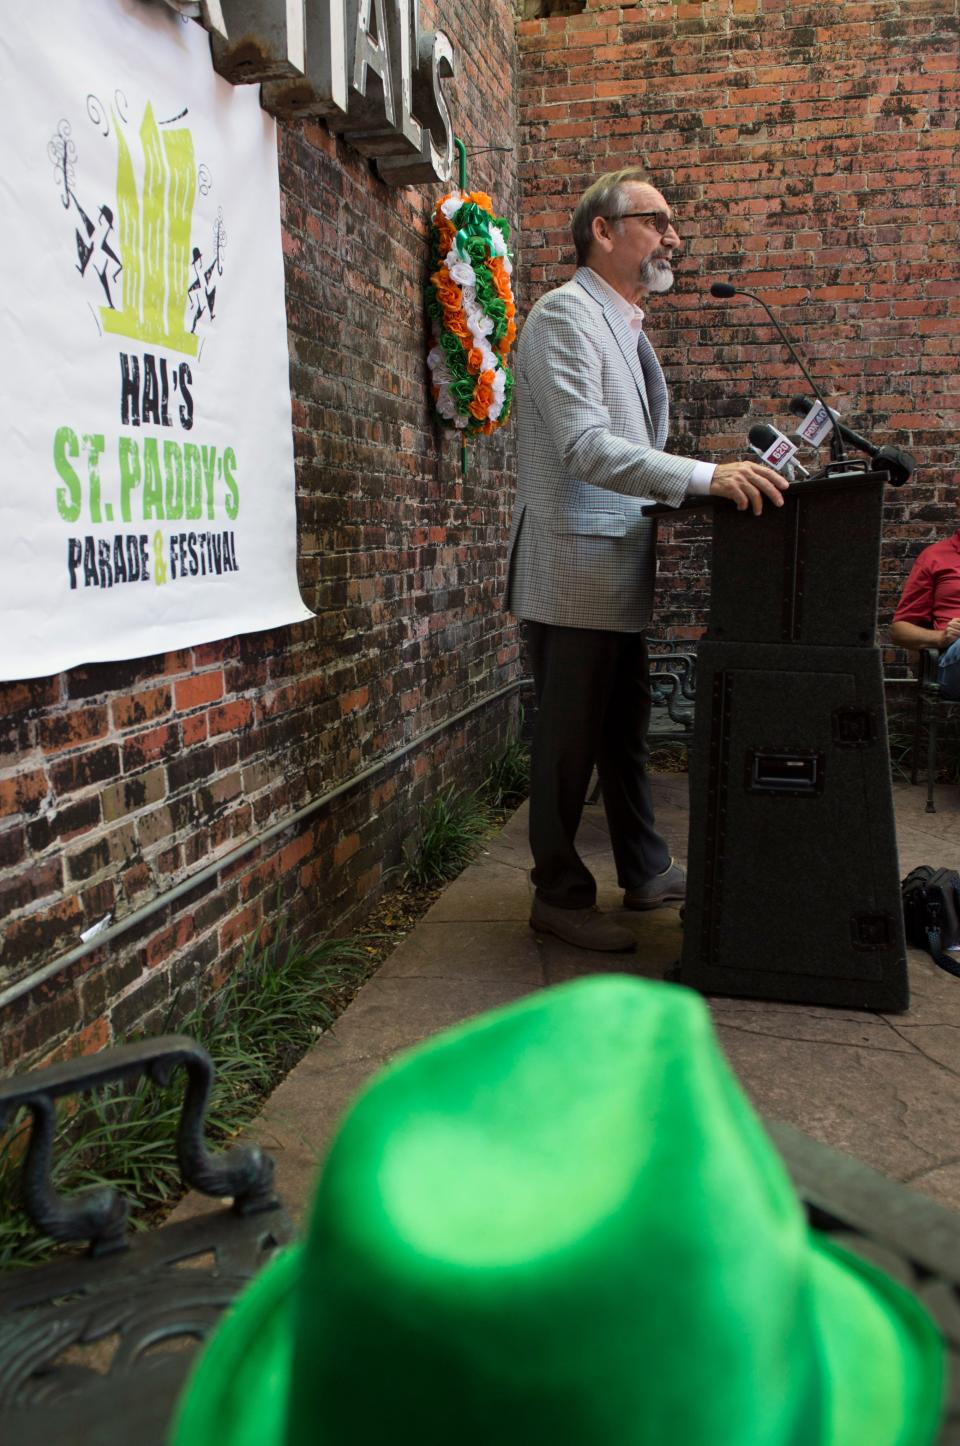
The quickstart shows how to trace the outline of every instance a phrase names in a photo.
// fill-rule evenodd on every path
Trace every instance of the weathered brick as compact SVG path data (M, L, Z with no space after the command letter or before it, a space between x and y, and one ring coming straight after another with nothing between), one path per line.
M169 994L169 982L163 971L152 971L144 980L113 1005L110 1011L110 1023L113 1036L126 1034L147 1017L152 1008L167 1001Z
M156 767L105 787L100 798L104 821L112 822L130 813L157 802L166 795L166 776L163 767Z
M14 873L8 873L0 878L0 920L17 911L60 890L63 882L63 867L60 859L52 859Z
M110 845L108 839L104 837L95 842L69 852L66 856L68 878L74 882L90 879L93 875L108 867L111 861Z
M199 816L208 818L224 807L228 802L238 797L242 790L241 772L237 771L229 774L219 776L208 785L197 790L195 797Z
M231 811L223 813L212 822L209 832L211 848L218 852L222 851L231 840L243 840L249 835L252 816L252 810L244 805Z
M172 722L139 732L124 742L122 750L123 767L125 772L133 772L157 760L176 756L181 746L181 726Z
M335 846L333 859L335 868L340 868L356 853L360 845L360 841L358 833L354 833L339 840Z
M172 706L172 691L168 684L157 687L143 690L113 699L111 703L111 713L115 728L122 730L160 718L169 712Z
M149 848L170 837L189 825L192 819L192 809L190 800L182 798L138 816L136 820L136 833L142 847Z
M39 739L44 752L58 752L77 747L104 736L108 730L108 715L106 707L98 706L55 713L41 718L39 724Z
M167 769L169 792L173 795L190 784L202 782L213 772L215 765L213 748L197 748L169 763Z
M24 827L15 826L4 829L0 834L0 869L8 869L14 867L25 855L26 833Z
M149 941L145 952L146 966L153 968L162 963L181 949L193 936L193 922L189 916L183 916Z
M206 738L208 730L208 721L206 713L196 713L183 719L180 725L182 740L184 748L192 747Z
M43 814L27 827L27 837L31 850L35 853L40 853L55 842L64 843L93 828L100 822L100 799L93 796Z
M177 681L175 685L175 699L177 710L181 712L219 700L223 695L224 681L222 669L199 674Z
M18 969L20 965L35 965L39 960L50 957L58 949L78 940L82 922L82 904L76 896L67 896L41 914L32 914L13 919L5 925L0 952L4 968L9 970Z
M246 938L258 928L262 921L262 902L257 900L228 919L219 930L219 947L222 952L227 951L230 947Z
M128 820L122 824L111 828L106 836L109 844L111 861L116 867L121 867L139 854L136 827L134 820Z
M8 816L20 813L35 814L49 791L47 776L43 770L33 769L12 777L0 780L0 817Z
M222 733L229 733L249 727L253 720L254 708L252 701L248 699L241 699L209 710L208 717L208 732L211 739Z
M19 1030L19 1056L37 1056L50 1041L73 1037L81 1023L79 1008L79 996L73 991L68 989L51 998L38 998Z
M71 756L50 765L50 778L57 793L62 795L111 778L119 772L119 751L116 745L111 744L101 748Z
M137 860L123 869L120 879L120 884L123 897L132 908L138 901L142 901L144 896L153 897L157 891L152 872L149 866L141 860Z
M54 707L60 701L60 676L54 677L17 682L0 683L0 716L7 717Z
M0 721L0 754L4 767L13 766L36 747L37 723L30 719L13 717Z
M110 1028L108 1020L101 1016L68 1038L50 1053L42 1055L36 1063L36 1067L44 1067L97 1052L105 1047L110 1041Z

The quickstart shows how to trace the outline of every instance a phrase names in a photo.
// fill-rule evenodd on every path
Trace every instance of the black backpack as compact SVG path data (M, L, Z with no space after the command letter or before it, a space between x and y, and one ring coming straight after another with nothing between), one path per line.
M960 873L924 865L912 870L903 881L901 887L905 931L908 943L927 950L938 965L950 973L960 977L960 955L952 957L943 951L960 944Z

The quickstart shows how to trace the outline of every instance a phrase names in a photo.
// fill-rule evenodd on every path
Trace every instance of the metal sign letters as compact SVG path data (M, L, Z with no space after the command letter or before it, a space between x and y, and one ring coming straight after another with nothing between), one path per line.
M454 76L454 51L444 31L421 31L417 0L166 0L175 9L198 20L210 33L213 64L218 73L233 84L261 83L261 105L280 119L320 116L353 147L376 162L381 177L390 184L402 185L449 180L453 163L453 130L442 82Z

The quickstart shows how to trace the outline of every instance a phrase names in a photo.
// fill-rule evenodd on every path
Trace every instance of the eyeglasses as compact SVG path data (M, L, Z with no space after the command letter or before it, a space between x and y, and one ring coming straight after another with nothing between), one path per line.
M620 221L633 218L650 220L653 226L661 237L674 225L672 219L662 210L648 212L626 213L616 217L606 217L611 221Z

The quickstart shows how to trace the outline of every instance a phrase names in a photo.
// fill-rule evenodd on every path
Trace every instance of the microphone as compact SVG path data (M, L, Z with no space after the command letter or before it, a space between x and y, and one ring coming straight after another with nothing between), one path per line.
M882 465L889 472L891 485L902 486L915 471L916 463L912 456L899 448L888 446L879 447L835 418L833 423L845 441ZM800 394L790 399L789 411L796 416L806 416L814 404Z
M791 482L795 480L795 471L809 477L809 471L794 461L797 449L790 439L769 424L757 423L750 427L748 434L748 441L751 451L755 452L767 465L780 472Z
M871 443L834 417L834 425L848 443L872 457L881 449ZM815 404L801 395L796 395L789 401L789 411L796 416L806 416Z
M757 294L734 287L730 283L714 282L709 289L712 296L722 299L727 299L737 296L745 296L754 300L763 307L778 334L817 398L824 407L831 419L832 426L831 451L835 460L845 463L846 459L841 432L817 385L767 303Z

